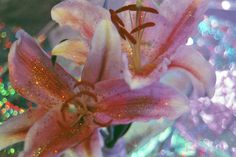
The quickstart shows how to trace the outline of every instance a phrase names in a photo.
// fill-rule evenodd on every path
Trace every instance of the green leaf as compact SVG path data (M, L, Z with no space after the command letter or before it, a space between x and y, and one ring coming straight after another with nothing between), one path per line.
M104 137L105 145L108 148L112 148L116 143L119 139L120 138L125 135L125 134L129 129L131 125L131 123L129 124L121 125L117 125L109 126L107 129L108 132L106 136L102 136Z
M51 57L51 61L53 65L54 67L57 59L57 56L53 55Z

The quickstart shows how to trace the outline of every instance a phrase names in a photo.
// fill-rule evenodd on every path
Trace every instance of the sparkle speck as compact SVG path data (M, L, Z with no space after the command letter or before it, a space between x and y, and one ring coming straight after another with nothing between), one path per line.
M223 9L225 10L229 10L231 7L231 5L229 1L225 0L224 1L223 0L221 4Z

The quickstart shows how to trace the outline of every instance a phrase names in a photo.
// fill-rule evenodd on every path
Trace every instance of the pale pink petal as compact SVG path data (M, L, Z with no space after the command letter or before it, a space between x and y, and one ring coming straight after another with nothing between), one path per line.
M130 69L128 58L126 54L123 54L123 57L122 57L124 65L124 78L126 82L127 82L131 89L137 89L142 88L149 85L158 80L159 80L163 72L164 73L168 68L169 63L170 65L170 60L166 58L163 58L162 62L156 67L156 65L154 64L150 64L143 69L141 74L137 74L131 70Z
M192 82L190 77L184 72L178 69L170 69L167 71L161 76L160 81L160 82L164 84L172 87L179 91L181 93L187 96L190 96L192 94L193 88Z
M65 0L54 7L51 12L52 19L54 20L61 25L67 25L72 27L78 30L84 37L90 41L92 38L97 24L103 19L110 19L110 15L108 11L85 0Z
M60 67L57 63L54 68L52 64L49 57L39 46L32 37L30 37L26 32L21 31L17 33L19 39L15 42L11 48L9 55L8 62L9 60L9 66L10 80L12 84L16 91L26 98L39 105L46 107L48 107L44 105L55 105L64 101L73 95L73 88L77 81Z
M73 150L76 152L77 156L82 157L103 157L102 153L103 141L103 140L99 131L99 129L97 129L93 134L82 143L74 147Z
M97 5L103 7L105 0L86 0L95 5Z
M78 124L72 127L72 124L76 121L78 117L76 113L72 113L68 111L64 120L61 113L60 107L56 108L55 107L49 111L45 116L36 122L30 129L26 137L24 149L20 156L23 157L30 157L34 156L47 157L52 157L61 154L65 150L83 142L89 137L90 137L96 128L92 123L92 120L90 116L86 116L82 119L85 120L78 123Z
M93 38L92 43L92 48L88 55L87 61L83 70L82 79L92 83L107 79L111 79L119 77L121 77L123 68L122 69L123 62L122 64L121 50L120 37L116 29L113 24L109 21L107 20L102 20L98 25Z
M24 141L26 135L29 129L33 124L36 121L41 117L42 117L46 110L40 109L30 109L24 113L15 117L13 117L4 122L1 126L0 124L0 150L5 148L6 147L19 142Z
M157 9L159 12L159 14L154 14L148 13L146 14L144 22L151 22L155 23L155 27L145 28L144 33L142 40L143 43L141 49L141 56L143 65L150 63L156 64L158 67L162 62L163 58L167 57L168 59L180 45L185 44L188 38L197 30L197 26L203 17L203 15L207 8L208 0L182 0L177 2L174 0L166 0L161 3L160 7L159 5L154 5L153 1L146 1L143 5ZM128 12L122 17L125 19L128 29L131 30L131 22L129 13ZM136 2L133 0L129 0L127 4ZM135 21L135 12L132 20ZM127 51L124 47L124 51L127 52Z
M185 44L189 36L197 30L196 28L197 28L198 23L202 20L204 12L206 11L208 5L208 0L182 0L177 2L174 0L167 0L163 1L158 9L160 13L160 15L164 17L167 21L165 25L161 25L156 27L162 30L162 33L158 34L157 33L155 44L156 42L156 51L157 55L155 59L156 59L157 61L159 56L165 54L165 55L169 55L175 51L180 45Z
M55 47L54 47L52 51L52 55L61 56L67 59L71 60L76 63L80 65L85 63L87 59L87 54L89 50L87 43L81 40L67 40L59 44Z
M184 94L187 95L189 98L194 99L198 99L200 97L205 97L206 95L206 91L203 83L194 76L191 72L180 67L170 67L167 73L167 75L169 71L176 71L184 76L183 80L179 80L177 79L181 79L179 77L175 78L169 80L169 82L165 82L163 79L162 77L160 81L165 84L171 86L175 88L177 88L181 91L184 91L188 94ZM186 82L181 87L179 83L177 82L182 81L185 80ZM186 87L186 89L184 88L182 87ZM162 82L163 80L164 82ZM172 81L174 82L171 82Z
M204 85L205 93L203 96L205 96L207 95L211 97L213 96L215 88L215 83L216 79L215 72L213 67L199 52L195 50L191 47L187 46L182 46L178 48L176 53L172 56L171 61L170 67L179 67L184 69L188 71L198 80Z
M131 90L127 84L122 80L112 80L108 81L104 81L96 84L96 90L100 97L101 97L96 109L97 114L97 118L103 119L104 118L112 120L112 124L129 123L135 121L143 121L153 119L158 119L162 117L166 117L172 119L178 118L181 114L187 110L188 99L183 95L179 93L173 88L167 86L157 82L152 84L151 85L141 89Z
M159 14L155 14L147 13L145 21L147 22L149 21L157 24L153 27L145 29L141 49L141 61L142 67L141 72L138 73L133 71L130 67L131 62L129 58L124 61L126 63L124 74L125 72L125 79L131 88L140 88L146 86L150 84L154 81L159 79L162 73L166 71L168 66L170 57L176 50L180 45L185 44L188 38L193 32L197 26L198 22L202 19L204 13L207 8L207 0L185 0L176 2L175 0L164 0L160 6L156 5L151 1L145 1L144 6L155 8L159 11ZM125 17L129 28L132 25L129 19L129 15L127 12ZM130 53L129 48L127 51L127 44L123 44L124 46L122 47L123 51ZM129 0L128 3L135 3L135 0ZM135 16L133 14L133 22Z

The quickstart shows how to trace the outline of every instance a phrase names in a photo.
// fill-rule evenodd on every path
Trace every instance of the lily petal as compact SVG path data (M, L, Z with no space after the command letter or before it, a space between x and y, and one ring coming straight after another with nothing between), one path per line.
M192 99L198 99L200 97L204 97L206 96L206 92L204 84L198 79L190 72L189 71L184 69L180 67L170 67L168 71L177 71L177 72L182 74L187 85L186 84L186 89L182 88L185 86L178 86L178 90L182 91L183 94L183 89L184 91L186 90L187 96ZM178 80L175 80L175 78L169 80L174 82L166 82L161 78L161 82L174 88L176 88L176 84L180 78L176 78ZM163 80L164 82L162 82ZM187 88L188 87L190 88Z
M187 96L190 96L192 94L193 88L192 82L188 75L184 72L178 69L170 69L167 71L161 76L160 81L162 83L166 85L170 86L174 88L183 94Z
M85 66L83 70L82 79L90 82L93 83L103 80L108 79L118 78L121 77L122 73L122 69L123 62L122 64L121 50L120 37L115 27L111 22L107 20L102 20L97 26L92 42L92 48L90 52L88 54L88 58Z
M172 56L171 61L170 67L179 67L184 69L188 71L198 80L204 85L205 92L204 96L207 95L210 97L212 97L214 93L215 87L216 76L215 73L213 66L197 51L191 47L189 46L182 46L177 49L176 53Z
M150 1L145 1L144 5L154 8L156 7L160 14L147 14L145 19L148 23L150 21L156 24L155 26L146 29L143 38L144 43L141 48L142 65L148 65L143 67L141 75L134 72L129 68L129 59L124 59L125 67L125 78L127 82L131 88L139 88L150 84L154 81L160 79L162 73L166 71L168 67L169 63L168 63L171 55L176 52L176 50L180 45L185 44L187 39L193 32L198 23L201 19L207 7L208 0L188 0L178 1L177 3L173 0L166 0L161 3L160 7L156 6ZM130 52L127 49L127 44L123 44L126 45L122 47L125 52ZM124 16L127 21L130 15L128 13ZM134 0L128 0L128 3L134 3ZM128 27L130 27L132 22L128 23ZM176 3L176 6L171 4Z
M79 30L79 31L83 36L84 37L90 41L91 41L94 32L97 24L103 19L110 19L110 16L108 11L104 9L85 0L66 0L54 6L51 12L52 19L61 25L66 25L70 26L75 29Z
M84 64L86 64L85 63L87 59L87 54L89 50L87 43L81 40L67 40L54 47L54 49L52 51L52 55L54 55L61 56L67 59L69 59L73 61L79 65Z
M29 129L33 124L36 121L41 117L42 117L46 110L42 109L30 109L24 113L15 117L13 117L4 122L1 126L0 124L0 150L5 148L10 145L23 141L24 141L26 135Z
M102 6L104 5L104 1L106 0L86 0L95 5Z
M73 88L77 81L71 76L66 72L58 65L53 66L48 55L42 50L32 37L30 37L26 32L20 31L17 34L19 39L15 42L11 48L8 59L9 65L10 80L13 86L19 94L31 101L44 107L51 107L46 105L55 105L64 101L69 98L73 95Z
M182 0L177 2L174 0L166 0L164 1L163 1L158 9L161 16L162 16L168 21L164 26L164 32L166 33L157 34L156 47L156 51L157 55L155 59L158 60L158 57L162 55L169 55L173 53L180 45L185 44L188 38L193 32L197 28L197 24L202 20L204 12L206 11L208 4L208 0ZM163 30L163 27L159 29ZM175 3L175 5L172 4Z
M135 121L142 121L154 119L158 119L162 117L166 117L170 119L174 119L178 117L187 110L188 99L183 95L179 93L173 88L167 86L160 83L156 82L146 87L141 89L131 90L127 84L122 80L112 80L108 81L99 82L96 86L96 90L102 98L99 102L97 108L96 106L97 117L102 119L103 117L110 118L113 124L122 124L129 123Z
M77 152L74 152L72 149L68 149L64 151L62 157L77 157L79 156L75 153Z
M74 146L79 143L80 144L90 136L91 136L94 131L96 127L92 123L91 117L84 117L84 121L75 126L72 127L73 122L78 118L76 113L72 113L68 112L65 120L63 119L60 107L56 108L52 108L47 114L33 125L30 129L26 137L24 149L20 156L23 157L30 157L34 156L47 157L55 156L60 154L66 149Z
M103 157L102 153L103 141L103 140L99 132L99 129L97 129L93 134L82 143L78 145L75 147L74 148L75 153L76 151L77 156L82 157Z
M172 54L180 45L185 44L189 36L194 33L195 30L197 30L197 26L203 17L203 15L207 8L208 0L182 0L177 2L177 4L175 0L164 0L160 6L156 5L154 1L144 1L143 4L144 6L154 8L158 10L159 14L148 13L145 17L144 23L147 22L151 22L155 23L155 27L150 27L145 30L142 38L144 42L142 46L142 51L141 55L143 64L149 63L151 62L160 63L160 59L163 59L162 55L168 56ZM132 24L129 12L125 12L122 17L126 22L128 30L132 30ZM125 5L136 3L136 0L127 0ZM132 17L132 21L135 21L136 16L134 12L131 17ZM176 3L175 6L171 4Z

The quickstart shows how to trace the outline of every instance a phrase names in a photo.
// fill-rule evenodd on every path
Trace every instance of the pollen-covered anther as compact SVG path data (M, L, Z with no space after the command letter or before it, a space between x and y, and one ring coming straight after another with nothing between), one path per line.
M160 13L155 9L150 7L140 6L135 5L137 4L132 4L130 5L124 6L117 10L116 9L116 13L120 13L126 11L138 11L139 10L144 12L148 12L156 14Z
M94 84L87 81L82 80L78 82L74 85L74 88L83 86L84 87L90 87L91 89L95 89L95 88Z
M131 34L135 33L148 27L152 27L155 26L155 23L151 22L147 22L147 23L142 24L138 26L131 31Z

